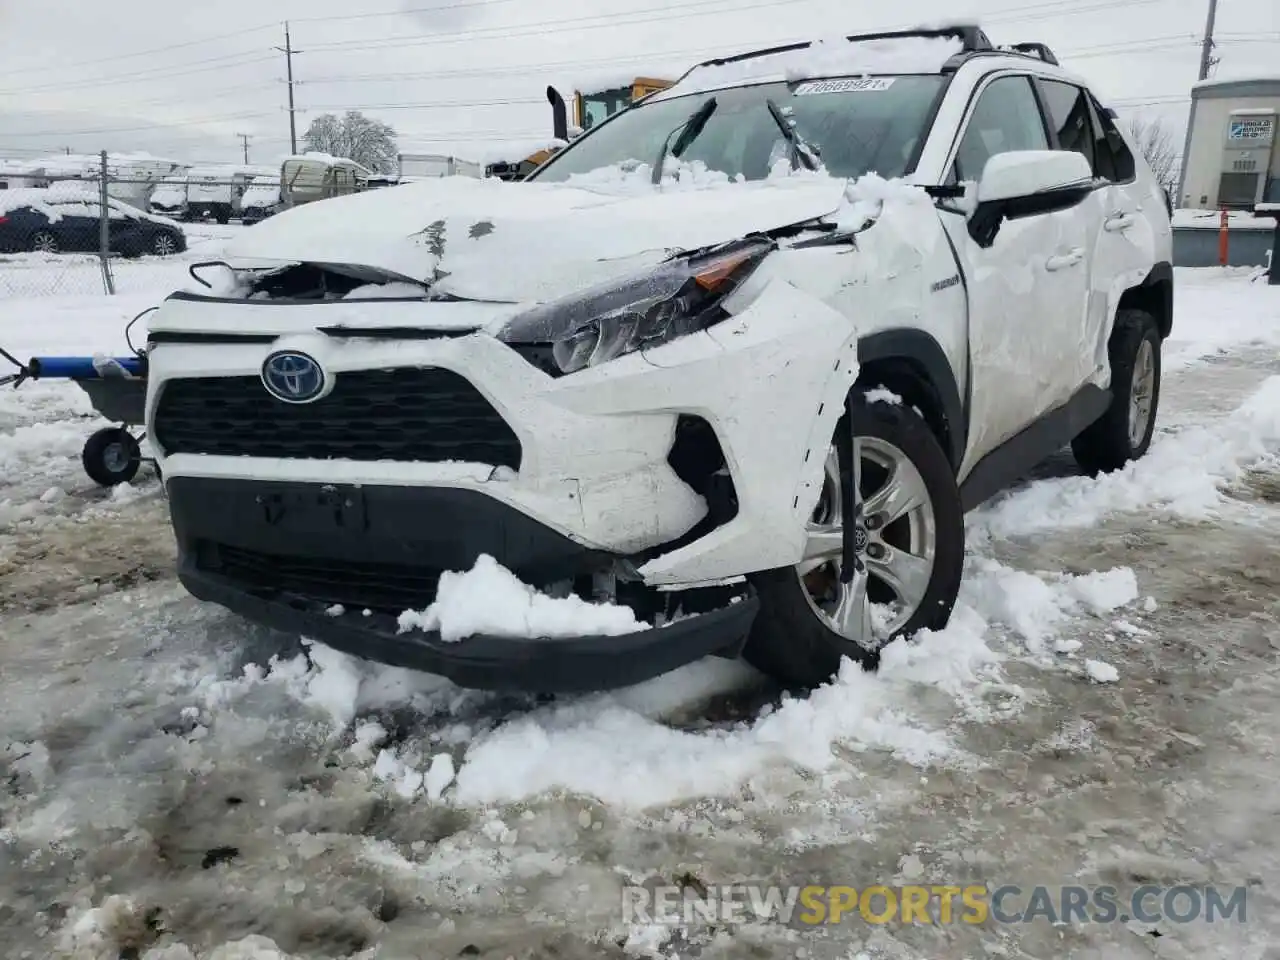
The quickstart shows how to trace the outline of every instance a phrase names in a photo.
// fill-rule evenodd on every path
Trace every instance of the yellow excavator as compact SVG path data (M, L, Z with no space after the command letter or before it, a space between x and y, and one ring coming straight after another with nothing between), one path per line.
M573 127L577 129L571 132L566 101L552 85L546 88L546 97L553 110L553 139L566 142L626 108L643 97L671 87L675 81L648 77L637 77L629 85L588 92L576 91L573 98ZM492 164L486 168L486 175L505 180L521 180L557 152L560 146L540 150L517 162L503 162Z

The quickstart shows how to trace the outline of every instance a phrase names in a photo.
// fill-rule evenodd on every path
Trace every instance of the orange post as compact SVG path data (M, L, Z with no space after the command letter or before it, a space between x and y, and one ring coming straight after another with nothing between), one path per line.
M1219 258L1220 266L1224 267L1228 265L1229 238L1229 215L1227 209L1223 208L1220 212L1219 253Z

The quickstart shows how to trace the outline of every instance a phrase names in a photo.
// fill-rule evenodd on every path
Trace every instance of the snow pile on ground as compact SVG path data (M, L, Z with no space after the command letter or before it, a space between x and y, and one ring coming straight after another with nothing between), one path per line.
M615 605L589 603L576 596L554 597L541 593L521 581L489 555L481 555L471 570L464 572L445 571L440 578L436 600L424 611L405 611L399 616L398 626L401 633L416 629L429 632L438 631L445 642L455 642L477 634L505 637L567 637L589 635L614 636L649 629L649 625L636 620L628 608Z
M1136 579L1128 567L1079 576L1028 574L979 558L948 628L892 643L884 652L880 672L870 675L847 660L837 678L805 699L786 698L748 721L708 730L683 730L669 725L669 711L753 681L755 673L741 664L709 660L624 691L565 699L486 726L460 723L442 737L387 745L388 731L378 722L351 723L364 710L407 702L417 710L459 715L494 696L455 688L447 682L361 662L315 643L309 647L310 664L302 657L247 669L242 679L203 684L204 708L225 709L260 684L274 684L332 718L333 734L352 737L351 755L397 795L472 807L515 802L558 791L589 796L621 809L638 809L697 798L731 796L748 785L769 782L774 790L841 766L847 751L879 750L924 769L938 765L970 766L976 761L954 743L946 727L957 713L981 721L1016 710L1021 691L1002 678L1001 662L1019 652L998 641L1008 631L1035 654L1075 617L1110 613L1138 599ZM457 616L455 631L599 632L603 623L621 629L630 614L624 610L542 597L489 559L442 582L436 623ZM950 703L941 726L927 722L926 691Z
M1122 567L1075 576L1049 573L1035 574L1010 568L991 559L976 557L962 587L962 596L992 619L1005 624L1023 641L1032 655L1044 653L1050 641L1059 638L1053 649L1057 653L1070 653L1079 648L1079 641L1058 636L1068 622L1083 615L1102 617L1135 601L1139 594L1136 576L1132 568Z
M1175 315L1171 334L1162 351L1162 369L1167 374L1172 374L1204 359L1247 344L1280 347L1280 288L1270 287L1263 281L1248 283L1247 278L1255 271L1251 268L1214 268L1200 269L1178 268L1175 272Z
M1211 426L1192 426L1172 435L1158 434L1145 457L1127 465L1122 470L1094 478L1076 476L1041 481L1006 496L976 514L973 526L993 536L1007 536L1094 525L1107 515L1125 511L1150 509L1191 520L1210 520L1225 500L1220 487L1241 477L1251 465L1273 458L1280 443L1280 376L1272 376L1225 421Z

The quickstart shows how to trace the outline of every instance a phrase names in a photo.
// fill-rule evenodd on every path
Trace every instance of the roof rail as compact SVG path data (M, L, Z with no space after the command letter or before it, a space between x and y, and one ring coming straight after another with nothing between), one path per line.
M1033 42L1011 44L1008 48L1011 50L1026 55L1035 57L1054 66L1060 66L1059 61L1049 47L1043 43Z
M845 38L848 42L857 42L917 38L954 38L960 40L965 53L994 50L994 46L979 25L966 25L932 28L921 28L866 34L850 35ZM804 49L812 45L812 41L801 41L795 43L760 49L723 57L715 58L696 64L682 75L681 80L696 68L717 66Z

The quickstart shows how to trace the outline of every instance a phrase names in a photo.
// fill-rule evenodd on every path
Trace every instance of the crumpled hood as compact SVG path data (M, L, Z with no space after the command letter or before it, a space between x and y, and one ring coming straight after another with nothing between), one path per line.
M232 265L271 261L360 266L424 283L436 281L435 291L468 299L543 303L577 288L614 279L663 260L673 252L697 248L825 216L840 207L847 182L834 178L791 178L690 188L629 184L602 188L451 177L413 183L302 205L249 228L226 248L225 257Z

